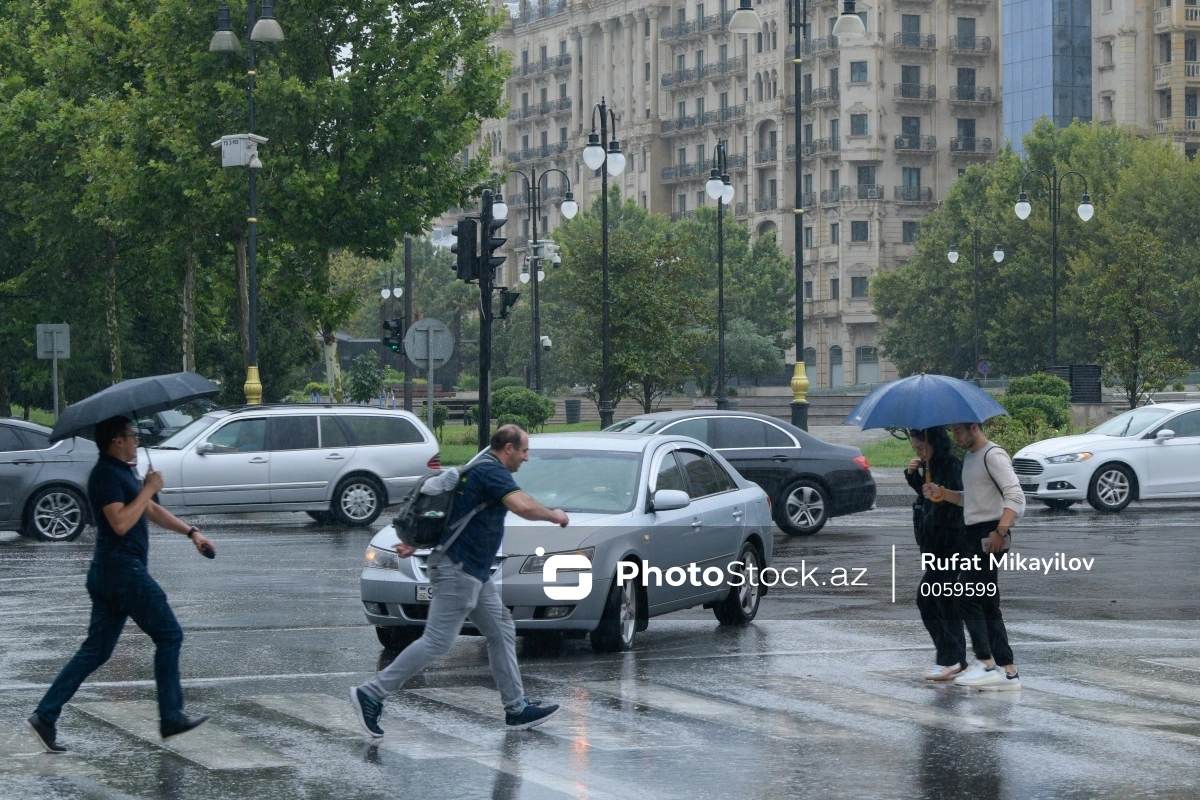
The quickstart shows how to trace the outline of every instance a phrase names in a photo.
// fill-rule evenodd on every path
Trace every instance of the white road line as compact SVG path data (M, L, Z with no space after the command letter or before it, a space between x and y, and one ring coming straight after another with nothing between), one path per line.
M1078 674L1064 675L1070 680L1084 683L1098 687L1145 695L1161 700L1200 705L1200 686L1157 678L1153 678L1089 665L1077 665Z
M0 774L17 775L92 777L98 775L98 771L78 756L71 753L61 754L48 754L22 722L19 727L15 727L0 733Z
M1200 723L1197 719L1159 712L1148 711L1113 703L1080 699L1032 689L1026 687L1018 692L979 693L973 700L980 703L1017 703L1021 706L1111 725L1149 729L1164 727L1197 727ZM1200 744L1200 737L1187 734L1176 734L1192 744ZM1003 698L997 695L1014 695Z
M619 681L584 682L584 688L616 697L624 701L687 717L784 739L845 738L852 736L850 731L821 722L811 721L784 713L765 710L641 681Z
M763 689L789 695L798 695L807 701L836 706L842 709L875 717L948 730L959 733L1013 732L1020 729L998 721L991 717L956 713L951 710L926 706L883 695L875 694L844 686L787 675L774 675L748 679L751 684Z
M663 737L641 730L629 725L591 718L569 708L563 708L553 719L538 728L539 732L562 739L573 747L586 747L606 751L636 750L680 746ZM485 715L495 715L498 721L503 711L499 692L488 688L465 686L466 687L414 689L411 693L468 711ZM555 698L545 698L550 702Z
M1143 659L1149 663L1192 671L1200 671L1200 658L1159 658L1155 659Z
M157 703L150 701L127 701L123 702L87 702L70 704L76 709L112 725L123 731L152 744L161 747L210 770L236 770L287 767L295 766L295 762L268 748L225 729L211 720L194 731L163 741L160 736Z
M181 681L184 687L229 683L250 682L281 679L286 680L316 678L360 676L370 673L364 671L352 672L303 673L235 676L187 679ZM107 682L89 681L85 684L91 688L118 688L151 687L156 685L155 680L138 680L134 681L113 681ZM31 690L45 691L51 684L16 683L0 685L0 691Z

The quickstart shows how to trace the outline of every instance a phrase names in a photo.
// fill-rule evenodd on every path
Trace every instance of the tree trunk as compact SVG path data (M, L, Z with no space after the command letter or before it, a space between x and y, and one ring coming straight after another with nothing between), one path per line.
M243 234L239 233L235 241L235 285L237 298L236 303L239 337L243 356L243 365L248 365L250 361L249 350L249 321L250 311L249 307L248 282L247 242Z
M11 394L7 374L0 370L0 418L7 418L12 416Z
M117 302L118 298L116 274L116 243L114 237L108 236L105 256L106 262L105 285L105 309L107 334L110 354L111 374L113 383L123 380L120 340L119 318Z
M338 355L335 331L323 326L321 331L323 343L326 376L329 387L329 393L333 402L341 402L343 398L342 387L342 379Z
M195 288L197 264L197 255L194 249L189 248L186 255L186 263L183 287L182 329L182 367L184 371L195 371Z

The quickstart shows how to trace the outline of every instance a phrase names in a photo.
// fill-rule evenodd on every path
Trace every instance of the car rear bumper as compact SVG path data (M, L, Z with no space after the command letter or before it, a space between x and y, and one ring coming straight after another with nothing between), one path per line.
M874 507L877 491L876 483L868 470L857 469L852 470L841 470L829 473L826 477L832 494L832 509L829 516L840 516L869 510Z

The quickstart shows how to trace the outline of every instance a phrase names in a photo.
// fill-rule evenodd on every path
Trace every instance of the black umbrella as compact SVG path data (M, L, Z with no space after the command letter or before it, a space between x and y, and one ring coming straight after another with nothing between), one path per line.
M193 372L181 372L172 374L125 380L68 406L58 419L51 434L51 442L88 432L98 423L115 416L127 416L135 419L139 413L147 414L170 409L188 401L217 395L220 389L216 384Z

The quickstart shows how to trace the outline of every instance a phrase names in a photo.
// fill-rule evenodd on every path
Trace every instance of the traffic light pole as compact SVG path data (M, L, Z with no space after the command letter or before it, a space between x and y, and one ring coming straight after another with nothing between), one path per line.
M404 248L404 268L403 325L401 336L405 336L412 319L412 305L413 279L412 261L413 255L411 237L406 237ZM408 367L407 363L402 361L404 368L404 409L410 413L413 409L413 387L412 370Z
M481 301L479 344L479 409L477 444L480 451L487 449L490 443L490 400L489 380L491 360L491 346L493 310L492 306L493 272L490 263L490 253L487 246L491 231L493 196L490 189L484 189L482 196L480 225L482 237L478 266L478 278Z

